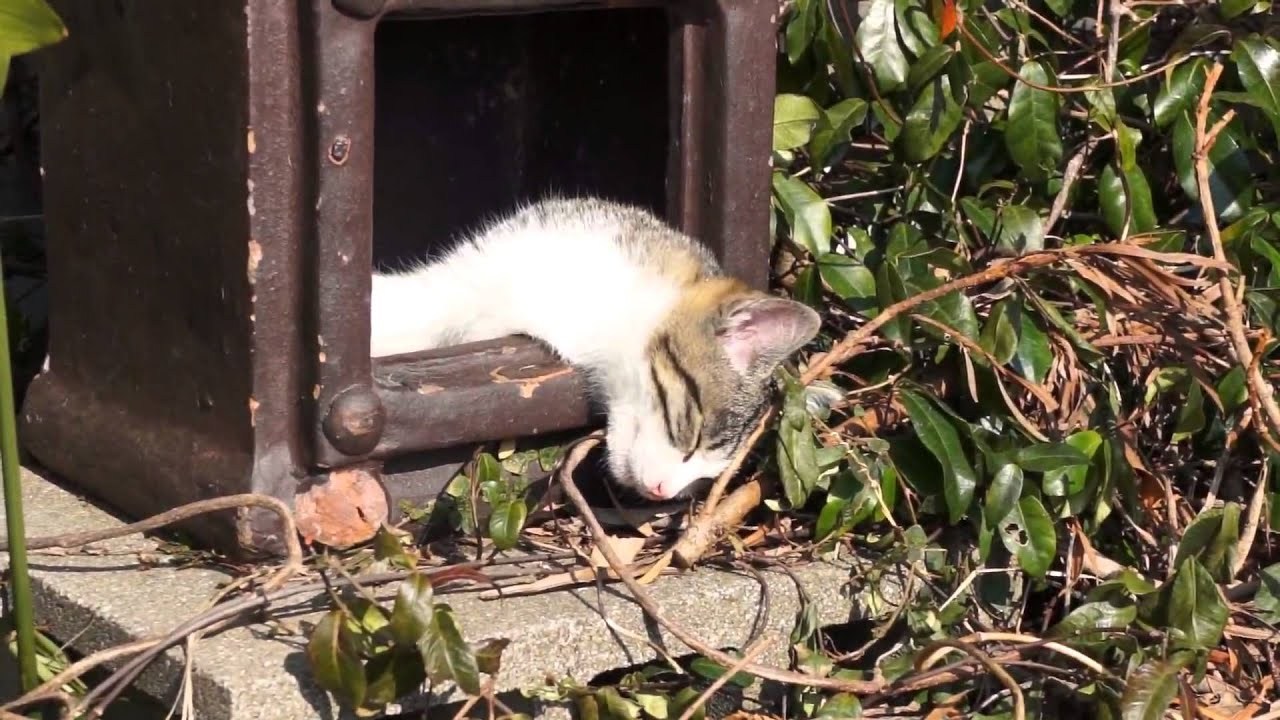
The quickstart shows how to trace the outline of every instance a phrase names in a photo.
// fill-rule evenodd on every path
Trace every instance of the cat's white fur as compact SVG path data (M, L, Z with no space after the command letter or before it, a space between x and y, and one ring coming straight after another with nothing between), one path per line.
M657 407L646 349L654 334L681 295L680 271L719 276L720 268L709 250L643 211L599 200L548 200L524 208L456 244L443 256L396 271L374 273L371 302L371 355L380 357L521 333L539 339L569 363L585 371L597 399L604 400L608 418L607 453L610 470L617 479L653 499L673 499L698 480L716 476L729 464L733 449L683 453L672 445ZM761 342L748 332L746 342Z

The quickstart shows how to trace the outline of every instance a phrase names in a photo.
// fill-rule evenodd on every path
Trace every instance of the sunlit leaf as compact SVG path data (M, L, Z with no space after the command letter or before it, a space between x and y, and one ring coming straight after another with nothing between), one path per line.
M527 516L528 509L522 497L514 497L498 504L493 507L489 522L489 536L497 550L507 550L513 548L517 544Z
M479 674L476 657L470 645L465 642L457 626L451 606L439 602L433 608L430 628L419 640L417 645L423 659L427 674L433 684L452 681L463 691L474 695L480 692Z
M1178 675L1182 669L1179 665L1161 660L1152 660L1134 669L1127 679L1121 702L1121 720L1163 720L1178 691Z
M363 705L369 708L380 708L418 690L425 680L426 676L421 655L412 650L408 652L384 652L371 659L364 668L367 689Z
M1237 40L1232 54L1240 80L1258 107L1262 108L1273 125L1276 140L1280 140L1280 50L1270 41L1255 35Z
M1156 124L1160 127L1166 127L1184 112L1194 109L1203 90L1206 73L1206 62L1199 57L1176 66L1158 93L1153 104L1153 114Z
M1209 153L1209 184L1215 210L1219 220L1229 222L1238 218L1253 204L1254 184L1250 164L1239 137L1240 123L1238 117L1220 131ZM1190 199L1198 201L1199 195L1195 171L1195 139L1194 122L1191 112L1183 112L1174 122L1172 157L1182 189ZM1216 123L1221 113L1210 111L1209 125Z
M1017 559L1020 567L1033 577L1044 577L1057 554L1057 537L1053 521L1038 498L1034 496L1025 496L1017 503L1009 514L998 523L997 530L1005 546Z
M937 410L931 401L916 392L904 389L900 393L900 397L918 437L939 462L943 471L944 491L951 520L954 524L964 517L972 501L977 482L976 475L961 445L958 433L943 413Z
M1217 582L1228 583L1232 578L1239 537L1239 526L1240 504L1227 502L1224 507L1208 509L1200 513L1185 529L1178 545L1175 563L1180 564L1194 557Z
M477 668L480 672L491 675L496 675L500 672L502 654L511 642L509 638L498 638L489 640L475 650Z
M1012 512L1022 494L1024 478L1023 470L1017 464L1009 463L999 468L987 489L983 511L987 521L992 527Z
M814 128L823 113L815 102L807 96L795 94L780 94L775 97L773 121L773 150L787 150L803 146L809 142Z
M1150 187L1142 170L1136 166L1123 174L1117 173L1112 164L1108 164L1103 170L1098 182L1098 194L1101 213L1109 229L1119 238L1127 228L1129 235L1148 232L1157 225Z
M837 149L850 141L850 132L865 121L868 109L866 101L861 98L848 98L825 110L814 128L808 150L815 169L823 169L832 159Z
M996 224L995 242L998 247L1012 254L1020 254L1042 250L1044 246L1044 227L1038 212L1022 205L1009 205L1001 208Z
M1011 305L1006 300L994 305L981 332L979 340L980 346L994 357L997 363L1002 365L1011 362L1017 350L1018 338L1013 323L1010 319L1007 309Z
M0 6L0 56L11 56L24 54L59 42L67 35L67 31L61 19L45 0L5 0Z
M773 175L773 189L791 230L792 240L816 256L824 254L827 250L832 232L832 224L830 211L825 201L807 184L801 180L776 171Z
M1089 464L1089 456L1076 447L1068 443L1056 443L1044 442L1019 449L1014 459L1023 469L1036 472L1046 472L1063 469L1067 467L1085 465Z
M1166 601L1166 612L1171 636L1180 646L1193 649L1200 649L1215 646L1220 640L1229 615L1229 608L1221 591L1214 579L1195 557L1190 557L1180 564L1172 581Z
M826 699L814 717L819 718L836 718L845 719L862 717L862 708L860 702L856 696L849 693L838 693Z
M1030 180L1044 179L1049 171L1057 168L1063 153L1061 137L1058 127L1059 98L1053 93L1032 87L1023 82L1015 84L1009 104L1008 124L1005 134L1009 154ZM1019 72L1020 77L1042 87L1052 84L1050 75L1040 62L1031 61L1024 64Z
M1086 603L1077 607L1049 630L1049 637L1062 638L1071 641L1104 637L1096 631L1113 631L1126 629L1137 617L1137 608L1131 600L1122 604L1115 604L1111 602L1097 601Z
M896 15L893 0L871 0L856 30L855 42L861 56L872 68L880 93L891 92L905 82L908 72L908 62L898 39Z
M953 83L952 74L936 74L919 90L913 103L906 115L901 133L896 140L903 159L909 162L922 162L934 156L944 147L963 121L964 87Z
M860 311L865 310L873 305L876 294L875 278L873 273L864 265L849 257L830 253L821 257L816 264L822 279L831 290L854 309Z
M308 642L307 655L314 678L319 685L340 698L349 706L359 706L363 704L367 688L366 678L361 660L347 629L346 617L342 609L334 609L325 614L316 626Z
M1280 563L1276 563L1263 569L1259 575L1259 588L1254 598L1254 602L1259 614L1264 620L1273 624L1280 624Z
M394 603L390 623L390 629L393 637L398 644L415 645L431 627L434 591L431 581L422 573L413 573L400 583Z

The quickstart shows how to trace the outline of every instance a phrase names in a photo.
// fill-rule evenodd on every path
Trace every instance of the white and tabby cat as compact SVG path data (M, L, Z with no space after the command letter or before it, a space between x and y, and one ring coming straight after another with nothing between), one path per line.
M651 499L674 499L699 480L718 475L728 464L768 401L773 369L817 334L820 316L803 304L765 294L725 276L707 248L638 208L590 198L546 200L523 208L458 244L441 258L396 272L374 272L372 290L372 356L378 357L515 334L536 338L586 375L608 421L606 445L610 470L616 479Z

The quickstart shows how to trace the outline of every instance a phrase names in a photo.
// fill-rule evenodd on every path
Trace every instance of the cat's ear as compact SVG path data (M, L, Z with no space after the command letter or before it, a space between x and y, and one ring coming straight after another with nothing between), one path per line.
M740 373L770 372L794 352L806 344L817 334L821 323L820 316L812 309L800 302L760 294L737 302L728 309L717 332L718 338L732 366Z

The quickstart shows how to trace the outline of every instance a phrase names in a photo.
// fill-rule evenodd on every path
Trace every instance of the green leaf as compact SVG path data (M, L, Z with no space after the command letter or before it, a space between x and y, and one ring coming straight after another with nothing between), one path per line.
M1277 140L1280 140L1280 50L1270 43L1255 35L1237 40L1232 54L1240 80L1249 94L1272 122Z
M502 477L502 470L501 465L495 456L489 453L481 453L476 462L474 479L475 483L481 487L498 483Z
M905 117L901 134L897 137L897 144L904 159L909 162L922 162L934 156L944 147L963 121L964 87L954 85L950 74L940 74L935 77L920 90Z
M1201 58L1195 58L1176 67L1168 77L1167 83L1158 92L1153 105L1153 116L1157 126L1164 128L1171 124L1179 115L1194 109L1203 90L1206 74L1206 62Z
M811 45L816 33L820 18L819 14L820 4L815 0L799 0L795 5L794 10L785 32L785 46L789 62L794 65L799 62L804 53Z
M610 686L605 686L596 692L596 696L602 705L603 717L612 720L640 720L642 710L639 705L621 696L616 689Z
M1030 180L1046 179L1049 171L1057 168L1063 153L1061 134L1058 128L1059 99L1054 93L1033 88L1020 81L1015 86L1010 99L1005 139L1009 154ZM1031 61L1024 64L1018 73L1021 78L1043 86L1051 84L1049 73L1040 62Z
M415 571L399 584L394 603L390 623L390 630L396 643L414 647L431 628L433 604L433 587L428 577Z
M935 78L942 70L955 53L953 49L946 45L936 45L927 49L910 67L907 80L907 92L915 93L920 90L922 86Z
M1014 366L1023 377L1038 384L1044 382L1053 361L1053 356L1048 336L1024 310L1019 313L1018 332L1018 345L1014 360Z
M1239 537L1239 523L1240 507L1236 502L1225 503L1224 508L1214 508L1201 512L1187 527L1178 545L1175 562L1178 566L1195 557L1215 581L1224 584L1232 581Z
M984 506L984 514L988 524L993 526L1012 512L1021 496L1024 480L1023 470L1017 464L1009 463L1000 467L987 490Z
M871 0L870 4L862 18L855 35L855 44L862 58L871 66L879 91L884 94L895 90L906 80L908 72L908 62L898 39L895 8L893 0Z
M873 306L876 295L875 275L864 265L849 257L828 253L819 258L817 265L821 278L834 293L856 310L863 311Z
M416 564L416 559L407 551L398 538L387 526L382 525L376 533L374 541L374 555L376 560L386 560L389 564L406 569L412 569Z
M380 709L391 703L416 691L427 678L420 654L413 652L384 652L372 658L364 668L367 690L362 704L363 708Z
M452 681L464 692L474 695L480 692L479 672L476 658L472 649L464 640L456 624L452 609L449 605L442 603L434 605L430 628L417 643L428 675L433 684Z
M5 0L0 6L0 56L8 57L27 53L57 43L67 36L67 31L59 16L44 0Z
M1085 488L1089 469L1088 465L1103 442L1102 436L1094 430L1086 430L1071 434L1062 446L1075 449L1084 460L1083 463L1070 463L1045 470L1042 485L1044 493L1052 497L1066 497L1079 492Z
M849 693L839 693L828 698L813 717L820 718L862 718L862 708L860 702L856 696Z
M1074 0L1046 0L1046 4L1057 16L1064 17L1071 9L1074 3Z
M1259 577L1259 588L1254 598L1254 602L1259 614L1264 620L1273 624L1280 623L1280 562L1263 569Z
M778 427L776 452L779 474L788 503L794 508L802 506L815 486L820 473L817 460L816 441L807 411L804 389L799 383L789 380L784 398L781 420Z
M487 641L481 646L475 650L476 663L478 671L490 675L497 675L501 670L501 655L512 641L507 638L495 638Z
M814 128L822 115L822 111L814 101L807 96L795 94L780 94L775 97L773 121L773 150L778 151L788 150L802 146L809 142Z
M727 672L727 668L712 660L703 656L699 656L693 659L690 664L690 670L700 676L708 680L717 680ZM749 687L754 681L753 676L744 672L737 672L729 681L743 688Z
M798 245L808 250L816 257L823 255L828 247L832 232L832 224L830 211L824 200L807 184L801 180L776 171L773 175L773 186L774 192L790 228L792 240Z
M681 717L685 711L699 699L700 695L699 691L690 686L685 686L672 697L672 704L669 710L670 715L677 718ZM692 712L690 720L706 720L706 709L705 705L700 705Z
M998 364L1003 365L1009 363L1016 354L1018 342L1018 338L1007 309L1010 305L1008 301L1000 301L993 307L981 332L979 343L981 347L993 356Z
M1220 6L1220 10L1224 18L1229 19L1233 18L1252 10L1256 7L1258 0L1222 0Z
M1022 498L1009 514L999 522L997 529L1004 545L1017 559L1021 568L1034 578L1044 577L1057 554L1057 537L1053 521L1038 498L1030 495Z
M850 141L850 134L854 128L862 124L865 120L868 109L866 101L860 98L848 98L827 109L819 119L815 127L808 149L812 164L816 170L821 170L832 160L836 150Z
M1170 591L1165 599L1167 603L1166 610L1171 637L1182 647L1193 649L1202 649L1217 646L1229 617L1229 608L1221 591L1210 574L1195 557L1190 557L1180 565L1171 583Z
M1191 436L1203 429L1205 425L1205 420L1203 392L1199 383L1192 380L1190 383L1186 399L1179 409L1179 413L1171 439L1175 443Z
M1000 248L1012 254L1020 254L1044 250L1044 227L1038 212L1030 208L1019 205L1009 205L1001 208L997 223L995 243Z
M635 693L632 697L636 704L640 706L646 716L655 720L665 720L670 717L678 717L670 714L670 702L665 695L653 693Z
M900 397L920 440L939 462L943 471L944 492L952 524L957 523L964 517L972 501L977 482L976 475L963 450L957 431L944 415L933 406L932 402L914 391L903 389L900 393Z
M1128 221L1128 235L1147 232L1155 228L1157 224L1149 185L1142 170L1136 165L1121 176L1109 163L1104 169L1098 183L1098 194L1101 213L1110 231L1118 237L1123 235ZM1128 215L1131 206L1133 215Z
M507 550L515 547L518 541L526 519L528 509L522 497L515 497L504 501L494 506L489 522L489 536L498 550Z
M1152 660L1136 668L1129 676L1120 702L1122 720L1163 720L1178 691L1178 676L1182 668L1170 662L1161 660Z
M1226 125L1218 135L1209 153L1209 183L1216 214L1221 221L1229 222L1239 218L1253 204L1254 184L1249 159L1242 146L1240 135L1240 119L1236 118ZM1188 198L1198 201L1199 195L1194 166L1195 142L1194 123L1189 112L1183 112L1174 123L1172 154L1180 185ZM1221 114L1210 111L1209 126L1217 122Z
M1247 390L1245 386L1245 376L1243 368L1237 365L1222 377L1217 386L1216 390L1223 404L1225 413L1230 414L1244 405L1248 399Z
M1055 638L1064 638L1074 641L1088 638L1092 639L1100 637L1099 631L1126 629L1137 617L1137 609L1133 602L1129 601L1119 605L1104 601L1087 602L1078 607L1050 629L1048 636Z
M1052 443L1046 442L1020 448L1015 455L1015 462L1025 470L1036 472L1046 472L1058 470L1068 467L1088 465L1090 461L1089 456L1076 447L1068 443Z
M367 689L367 684L363 666L347 625L345 613L340 609L334 609L327 613L316 626L308 642L307 655L314 678L319 685L340 698L349 706L356 707L363 705Z

